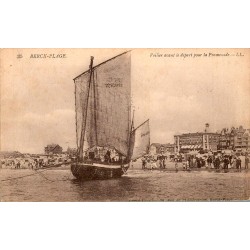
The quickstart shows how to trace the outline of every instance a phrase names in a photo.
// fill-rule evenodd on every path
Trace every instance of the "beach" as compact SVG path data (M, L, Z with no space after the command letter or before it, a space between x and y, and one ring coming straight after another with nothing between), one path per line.
M203 169L199 171L194 170L190 171L180 171L176 172L168 165L170 171L152 170L141 170L139 162L133 165L122 178L116 179L90 181L82 182L75 179L71 173L70 167L36 171L29 169L0 169L1 190L0 197L0 201L104 201L211 201L230 200L234 201L245 200L249 200L250 196L250 172L243 170L240 172L216 172ZM14 178L11 180L7 179Z

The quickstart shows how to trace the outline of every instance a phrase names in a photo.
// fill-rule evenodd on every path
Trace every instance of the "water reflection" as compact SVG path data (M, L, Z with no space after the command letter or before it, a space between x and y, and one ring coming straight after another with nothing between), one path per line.
M71 184L74 185L74 190L78 193L79 197L78 199L79 201L83 200L90 201L120 201L127 200L130 191L136 189L132 187L134 187L135 183L132 179L125 176L123 178L106 180L81 181L79 181L75 179L71 180Z

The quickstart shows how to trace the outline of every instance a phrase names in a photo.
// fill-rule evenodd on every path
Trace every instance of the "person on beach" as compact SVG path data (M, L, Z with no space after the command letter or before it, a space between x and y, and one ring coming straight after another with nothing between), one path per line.
M245 164L245 157L242 152L241 155L239 157L241 160L241 167L246 167L244 166Z
M195 157L193 157L192 160L192 168L196 168L197 166L197 162Z
M231 168L235 169L236 167L236 157L234 156L232 156L231 164Z
M175 164L175 168L177 172L178 169L178 159L176 158L174 158Z
M165 166L164 162L165 158L163 154L162 154L157 157L159 161L159 165L162 170L163 168L164 170Z
M224 161L224 169L228 169L229 160L227 156L225 156Z
M240 170L241 170L241 161L240 157L237 157L236 162L236 168Z
M210 155L207 160L208 166L210 169L211 167L212 161L212 157Z
M146 160L143 156L142 158L142 169L145 169L146 164Z
M229 164L231 168L232 166L233 156L231 154L229 157Z
M193 163L191 157L188 157L189 167L192 168L193 168Z
M201 168L201 162L200 158L197 158L197 168Z
M248 155L246 155L245 158L245 169L248 169L249 159Z
M219 169L220 161L218 157L217 155L214 161L214 165L215 169Z
M182 163L183 169L186 169L187 163L187 161L183 161Z
M163 160L163 167L165 170L166 166L166 157L164 155Z
M157 161L159 165L159 168L162 169L163 168L162 163L162 156L158 155L160 156L157 156Z

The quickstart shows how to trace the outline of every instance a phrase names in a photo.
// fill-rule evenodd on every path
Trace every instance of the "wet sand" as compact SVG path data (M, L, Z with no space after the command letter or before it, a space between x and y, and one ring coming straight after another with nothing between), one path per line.
M239 172L218 173L205 171L176 172L141 170L138 166L128 170L128 172L121 178L117 179L80 182L73 177L69 169L54 169L34 174L35 171L27 169L0 169L0 183L1 187L0 198L1 201L198 201L239 200L249 200L250 196L250 173L245 171ZM9 178L18 178L12 180L2 181ZM31 175L24 178L19 178L27 175Z

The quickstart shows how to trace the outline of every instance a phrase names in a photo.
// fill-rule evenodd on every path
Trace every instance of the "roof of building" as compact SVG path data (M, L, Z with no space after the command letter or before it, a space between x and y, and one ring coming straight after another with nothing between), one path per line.
M185 136L200 135L208 134L213 135L220 135L220 133L214 132L197 132L195 133L186 133L175 135L176 136Z
M156 148L165 147L169 147L174 146L174 144L168 143L164 144L158 143L153 143L149 146L155 146Z
M58 147L62 149L62 147L61 147L57 144L50 144L46 146L45 149L47 149L51 151L52 151L57 148L58 148Z

